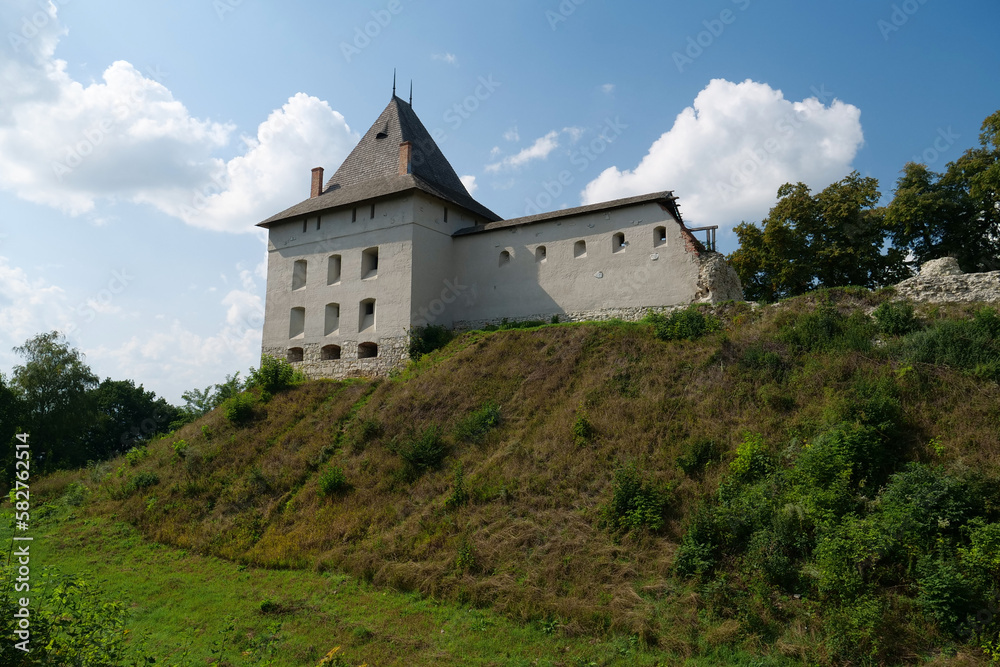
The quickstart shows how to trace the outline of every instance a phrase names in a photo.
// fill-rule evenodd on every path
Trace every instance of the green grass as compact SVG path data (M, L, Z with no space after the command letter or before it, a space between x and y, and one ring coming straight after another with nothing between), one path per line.
M681 664L689 655L695 664L837 664L850 646L872 651L869 662L932 661L936 664L985 664L977 645L947 636L948 593L964 585L947 560L928 561L924 542L910 542L860 569L879 577L865 579L863 594L844 602L827 582L859 570L851 559L883 536L882 487L911 464L940 469L950 479L966 480L974 470L988 490L1000 477L1000 400L995 381L996 317L973 306L916 307L913 328L880 326L870 315L889 295L852 290L827 290L756 310L739 303L716 307L700 336L662 340L649 324L612 322L464 333L386 381L307 382L277 393L246 422L231 422L222 408L129 456L84 471L59 473L33 484L32 497L57 498L71 491L79 519L58 531L68 539L87 520L107 533L121 522L152 542L255 569L262 583L283 572L318 586L337 572L360 591L401 600L399 610L374 612L339 629L340 610L317 622L341 644L348 659L384 665L373 655L345 651L376 643L405 604L444 610L481 609L516 638L466 649L467 660L516 665L522 655L563 664ZM243 624L261 615L255 637L276 621L292 623L303 599L319 618L315 600L286 582L226 608L249 610ZM985 551L995 528L984 526L980 542L952 530L940 548ZM1000 501L983 491L982 507L967 515L991 527L1000 520ZM418 638L417 647L431 651L411 664L433 663L439 643ZM509 642L525 649L508 660L496 651ZM329 496L331 470L349 485ZM415 625L392 637L427 637ZM321 657L338 643L311 641ZM95 542L67 559L106 549ZM959 355L974 338L979 356ZM313 632L305 621L293 636ZM570 654L545 653L561 644ZM221 632L214 624L205 641Z

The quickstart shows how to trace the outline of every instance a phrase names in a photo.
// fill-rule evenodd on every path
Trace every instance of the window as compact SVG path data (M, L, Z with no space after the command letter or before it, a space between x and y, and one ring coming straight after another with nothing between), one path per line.
M624 233L615 233L612 238L612 251L616 253L622 251L626 248L626 244L625 237Z
M375 327L375 299L366 299L360 303L359 326L359 331L364 331L364 330Z
M308 221L307 219L303 219L302 224L302 229L303 233L307 232L307 225Z
M318 232L321 228L321 216L318 216L316 222L316 229Z
M332 285L340 282L342 263L341 255L333 255L328 258L328 285Z
M444 206L443 215L443 222L447 223L448 221L448 208Z
M336 333L339 329L340 307L338 303L331 303L326 305L325 312L325 326L324 324L325 335L330 335Z
M579 258L586 257L587 253L586 248L586 243L583 239L575 242L574 247L574 257Z
M545 245L541 245L536 248L535 257L537 262L545 262L547 257L547 251Z
M364 279L376 277L378 269L378 260L379 252L377 246L363 250L362 259L361 278Z
M356 222L357 218L357 208L353 208L352 211L351 223Z
M374 202L371 206L370 214L370 218L373 219L375 218L375 205Z
M298 347L288 349L287 356L287 362L302 362L304 359L304 352L302 347Z
M295 290L303 288L306 286L307 276L307 262L304 260L296 260L293 266L292 285L292 289Z
M663 226L659 226L654 229L653 238L654 246L661 246L666 245L667 239L666 232L666 228Z
M510 263L511 259L511 254L508 250L504 250L500 253L499 262L499 266L504 266Z
M321 360L327 361L332 360L337 360L341 359L341 350L340 346L334 345L326 345L321 350Z
M378 356L378 348L377 344L370 342L360 343L358 347L358 359L370 358L374 358Z
M304 336L305 324L305 309L302 307L291 308L290 315L289 338L294 338Z

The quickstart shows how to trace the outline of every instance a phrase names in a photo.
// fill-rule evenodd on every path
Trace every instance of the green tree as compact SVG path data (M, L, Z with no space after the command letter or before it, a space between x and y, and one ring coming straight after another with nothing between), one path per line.
M925 164L907 163L898 181L893 199L885 213L895 246L912 253L914 264L945 256L954 256L963 270L973 272L1000 269L1000 110L984 120L979 138L980 147L969 149L955 161L948 164L945 173L933 173Z
M202 390L195 388L182 393L185 404L179 411L175 426L179 423L185 423L193 421L213 410L226 400L235 396L248 387L248 383L244 383L240 378L240 371L232 375L227 375L225 382L209 386Z
M32 453L35 464L46 471L85 464L89 456L86 446L86 436L98 419L96 405L91 390L97 387L98 379L84 361L83 356L78 350L70 347L62 335L54 331L36 336L13 350L25 359L25 364L14 368L12 388L22 402L24 429L31 435Z
M117 381L107 378L91 393L98 413L98 418L87 437L87 449L91 459L98 460L112 457L159 433L166 432L171 424L180 417L181 411L153 392L145 390L141 384L138 388L132 380Z
M815 288L854 285L872 288L894 282L904 277L903 254L894 248L885 249L887 233L884 211L876 205L881 197L876 179L854 172L814 196L804 183L782 185L778 191L778 201L760 226L744 222L734 228L741 247L727 258L740 277L747 300L772 301L804 293Z
M22 405L18 395L8 386L5 377L0 373L0 451L2 455L0 459L0 468L3 472L3 477L0 481L0 489L6 489L13 478L15 456L14 437L22 429Z

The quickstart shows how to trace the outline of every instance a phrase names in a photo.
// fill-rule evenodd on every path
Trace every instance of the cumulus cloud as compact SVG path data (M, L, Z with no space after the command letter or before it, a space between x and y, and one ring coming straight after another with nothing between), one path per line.
M536 140L533 144L514 155L505 158L499 162L490 164L485 167L487 172L496 173L508 169L517 169L533 161L546 159L550 153L559 146L558 137L560 132L553 130Z
M515 142L520 141L520 137L518 127L514 126L506 131L503 135L504 139L509 142Z
M683 110L674 121L673 127L656 140L640 163L633 169L608 168L586 186L582 194L584 204L671 189L678 195L685 218L692 223L731 226L743 220L761 220L775 202L777 188L785 182L804 182L816 190L846 176L863 139L859 108L830 97L825 89L802 101L788 101L780 90L749 80L738 84L717 78L698 94L692 106Z
M51 206L74 216L92 212L101 200L124 200L151 205L190 224L217 230L251 231L255 222L308 196L309 169L326 163L332 166L344 158L357 140L342 116L324 102L299 92L257 128L256 136L244 137L239 156L226 160L216 154L229 146L236 128L229 123L196 118L159 80L157 71L141 72L126 61L113 62L99 80L85 85L70 78L66 62L53 57L60 37L66 31L60 26L55 4L39 5L29 0L16 0L0 4L0 25L16 27L0 44L0 163L0 186L31 202Z
M614 92L616 87L615 84L609 83L605 83L600 88L602 92L609 95Z
M476 181L476 176L472 175L464 175L460 177L461 181L470 195L473 195L478 188L478 185Z
M3 347L8 349L25 341L39 332L64 328L67 320L66 314L69 307L65 291L61 288L47 283L41 279L33 279L21 268L12 265L7 257L0 256L0 333L0 340L8 344Z

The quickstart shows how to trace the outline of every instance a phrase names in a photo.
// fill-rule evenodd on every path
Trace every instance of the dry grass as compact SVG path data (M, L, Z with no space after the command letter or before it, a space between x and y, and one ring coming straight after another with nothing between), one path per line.
M660 342L638 324L565 325L491 333L468 332L394 379L381 382L312 382L275 396L249 428L234 428L218 411L149 447L150 455L135 467L117 460L113 474L98 487L88 511L125 518L150 538L203 553L272 568L335 569L402 590L494 608L519 619L552 619L564 633L616 630L685 655L700 645L755 644L754 636L734 619L708 623L699 617L700 602L691 588L679 588L670 568L690 508L713 493L743 432L756 431L775 444L811 436L858 377L898 376L914 458L943 457L926 449L931 438L940 438L946 462L998 473L1000 435L985 425L1000 423L996 389L944 368L909 368L871 352L799 355L775 338L775 331L824 297L843 310L874 307L885 294L837 292L753 311L741 304L723 310L724 330L695 342ZM672 489L665 528L659 533L612 534L600 527L601 508L610 498L615 466L635 461L648 482ZM440 428L449 452L441 467L413 478L395 451L400 443L434 425ZM501 406L502 424L476 445L457 440L452 432L461 420L490 401ZM794 619L777 649L787 657L816 659L817 630ZM697 474L686 475L676 463L686 447L702 438L715 442L720 455ZM351 489L332 498L319 493L317 478L327 464L342 467ZM756 345L782 360L777 376L746 368L740 360ZM141 471L156 472L160 483L120 499L113 492ZM449 508L456 464L462 464L469 502ZM586 443L575 442L571 426L582 413L594 428ZM67 475L46 481L54 493L76 478ZM190 448L178 461L172 445L183 438Z

